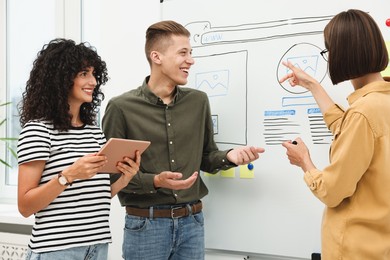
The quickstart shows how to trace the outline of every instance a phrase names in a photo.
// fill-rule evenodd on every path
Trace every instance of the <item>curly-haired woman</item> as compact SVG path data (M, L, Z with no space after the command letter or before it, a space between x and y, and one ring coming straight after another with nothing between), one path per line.
M19 173L18 180L18 207L22 215L27 217L35 213L35 221L26 259L107 259L108 245L111 241L109 225L110 199L121 189L126 186L139 169L141 155L137 154L135 161L126 158L116 166L122 173L119 180L110 185L110 175L98 172L106 162L106 156L97 156L96 153L106 141L104 134L96 124L97 109L104 97L100 87L108 81L106 65L94 48L85 43L75 44L73 40L55 39L43 46L34 62L20 106L20 121L23 128L19 137L18 150Z

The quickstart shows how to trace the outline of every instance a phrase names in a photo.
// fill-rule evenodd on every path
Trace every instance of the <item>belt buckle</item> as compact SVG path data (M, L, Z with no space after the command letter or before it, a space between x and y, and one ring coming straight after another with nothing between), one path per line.
M176 217L174 216L175 212L174 211L183 208L179 206L177 207L172 207L171 210L171 218L180 218L180 216Z

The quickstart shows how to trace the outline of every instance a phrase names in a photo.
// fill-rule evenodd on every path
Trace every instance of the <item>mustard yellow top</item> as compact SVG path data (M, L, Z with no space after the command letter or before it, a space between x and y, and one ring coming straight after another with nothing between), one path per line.
M330 152L330 164L323 171L315 170L306 172L304 176L305 181L315 195L327 206L324 212L322 227L322 260L329 260L369 260L390 259L390 82L375 82L367 85L351 94L348 98L350 107L345 111L335 104L324 115L324 120L334 136Z

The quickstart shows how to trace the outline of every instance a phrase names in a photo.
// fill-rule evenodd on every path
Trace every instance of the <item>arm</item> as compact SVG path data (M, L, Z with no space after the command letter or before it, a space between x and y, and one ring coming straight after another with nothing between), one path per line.
M119 174L111 175L111 182L114 183L112 187L112 196L121 191L126 193L147 194L155 193L157 189L162 188L177 190L185 189L190 187L194 184L198 177L198 173L195 169L191 176L183 180L183 174L180 172L165 171L159 172L145 172L139 171L130 181L121 181ZM137 119L134 119L133 113L141 114L145 114L141 107L124 106L131 101L126 100L126 102L119 98L111 100L108 104L102 122L103 129L107 138L115 137L118 138L131 138L132 136L131 132L133 124L137 124ZM146 157L150 161L155 159L152 157ZM161 170L161 167L157 167L156 170ZM158 153L154 156L159 156ZM160 152L166 152L162 150Z
M214 132L209 101L205 93L204 102L205 102L204 107L206 108L204 117L205 117L204 137L203 146L202 157L200 169L208 173L213 174L217 173L220 170L227 170L238 165L229 161L227 157L227 153L231 151L232 149L227 150L223 151L219 150L214 140Z
M20 212L24 217L28 217L33 214L46 207L64 190L65 190L66 186L60 185L58 181L58 177L54 177L48 182L41 186L38 186L40 181L43 170L45 165L45 161L34 161L20 165L18 175L18 207Z
M215 173L219 170L226 170L230 168L249 163L259 158L259 154L264 152L266 150L263 148L251 146L243 146L225 151L220 151L215 143L214 138L213 123L211 118L211 114L209 102L206 96L205 101L206 108L205 113L205 118L206 118L204 134L204 143L202 159L201 169L209 173Z
M110 100L107 105L104 115L102 119L102 129L107 140L111 138L121 138L126 139L127 137L126 133L127 125L126 119L123 114L123 111L118 107L114 101Z
M20 212L23 216L27 217L45 208L68 187L61 185L58 181L58 176L51 178L51 180L41 185L39 185L46 161L42 160L37 160L24 163L19 165L18 176L18 207ZM62 171L62 175L66 178L69 183L71 183L76 179L88 179L97 174L97 173L105 163L105 156L85 155L87 156L82 157L70 166L66 168Z
M115 137L116 138L120 138L127 139L126 130L126 121L122 113L122 110L116 106L115 102L110 100L107 105L104 115L102 119L102 128L105 135L107 139ZM112 189L111 195L112 197L120 191L120 187L125 183L118 183L110 188ZM121 176L118 174L110 174L111 183L116 183ZM123 188L127 186L126 184Z
M339 205L344 199L353 195L362 176L367 172L374 154L375 141L374 134L366 118L359 113L349 113L345 118L340 132L336 134L335 139L332 144L330 156L331 163L321 172L307 172L305 175L305 181L311 189L314 194L329 207L333 207Z
M197 172L195 173L189 178L185 180L181 180L182 176L182 173L176 172L166 171L159 174L151 173L145 173L137 169L138 173L131 176L132 177L118 174L112 174L111 176L112 187L111 185L112 193L112 197L120 191L130 193L145 194L149 194L159 188L182 189L192 185L196 180L197 176ZM132 123L130 119L127 119L122 110L120 105L114 100L112 100L108 103L102 122L102 128L107 138L111 138L113 137L126 139L128 136L127 131L128 125Z
M301 138L298 138L295 140L296 144L292 144L291 142L284 142L282 145L287 149L286 153L291 164L295 165L299 167L305 172L314 170L316 167L313 163L311 159L309 151L307 147Z
M166 188L174 190L178 190L187 189L191 187L195 182L198 176L198 172L194 172L189 178L182 180L182 173L176 172L165 171L155 175L153 183L155 188Z
M266 150L263 148L251 146L243 146L230 150L227 154L227 159L231 162L237 165L242 165L247 164L259 158L259 154L264 152Z
M292 72L288 74L279 80L281 83L287 80L289 80L290 85L293 86L299 85L305 88L311 92L317 103L323 115L331 106L335 105L333 101L323 88L316 80L306 73L300 69L294 66L289 62L283 62L283 65L290 69Z
M127 157L124 158L124 162L119 162L117 166L117 169L122 173L118 179L113 183L111 185L111 197L113 197L121 190L126 187L133 178L137 173L139 169L141 158L139 151L137 151L135 161Z
M329 207L334 207L340 204L346 198L351 196L355 191L358 183L369 167L374 151L374 135L365 117L356 112L351 115L347 116L343 123L342 131L336 135L332 145L331 154L331 163L322 171L317 169L311 161L309 154L301 139L297 139L297 145L293 145L287 142L282 145L287 148L287 154L291 163L300 167L304 172L304 179L306 183L316 197Z

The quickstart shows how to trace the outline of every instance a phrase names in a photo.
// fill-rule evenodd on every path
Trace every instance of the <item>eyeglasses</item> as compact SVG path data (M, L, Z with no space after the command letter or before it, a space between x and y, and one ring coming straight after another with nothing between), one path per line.
M329 50L325 49L320 52L320 53L324 60L327 61L328 61L328 51Z

